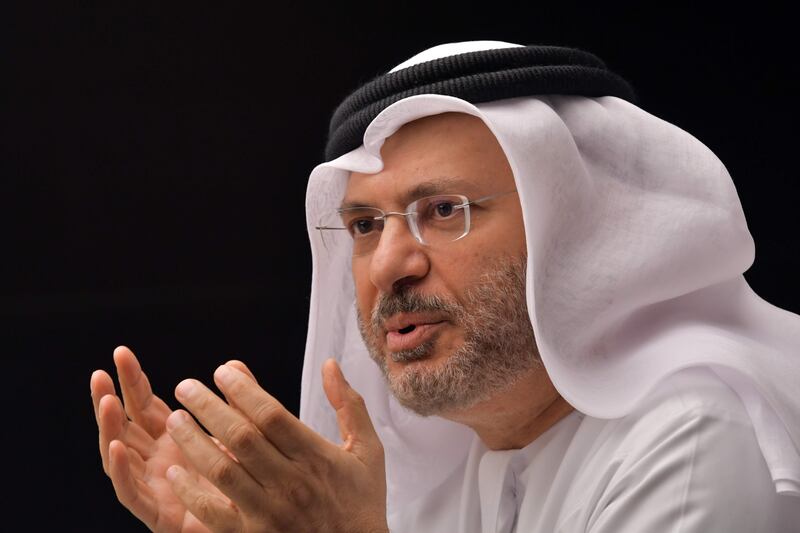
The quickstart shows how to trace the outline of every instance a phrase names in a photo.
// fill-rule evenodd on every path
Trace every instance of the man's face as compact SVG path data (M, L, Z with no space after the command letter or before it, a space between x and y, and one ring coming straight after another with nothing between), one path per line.
M403 405L423 415L453 413L470 407L511 385L516 377L535 366L538 356L525 303L525 237L518 195L506 194L471 207L471 229L463 239L434 246L423 245L413 237L403 217L388 216L374 252L352 258L360 329L371 356L382 369L391 390ZM462 194L471 200L516 189L512 173L498 142L481 120L466 114L447 113L410 122L386 140L381 152L385 167L379 174L351 174L343 203L377 207L385 211L404 212L410 202L432 194Z

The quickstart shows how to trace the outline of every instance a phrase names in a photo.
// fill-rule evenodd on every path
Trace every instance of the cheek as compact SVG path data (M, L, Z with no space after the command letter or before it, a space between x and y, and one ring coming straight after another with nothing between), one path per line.
M524 228L521 222L501 220L493 224L489 224L481 231L476 231L474 236L469 234L463 242L459 242L460 246L453 256L457 256L455 263L455 270L467 268L486 268L486 264L499 257L518 257L526 252L526 240Z
M526 252L526 236L521 214L515 210L502 217L498 217L493 223L489 224L485 232L480 233L480 238L475 241L475 247L480 250L487 256L506 256L517 257Z
M521 224L498 224L489 228L492 231L476 232L473 240L458 242L459 246L451 249L448 254L444 254L435 261L432 266L436 276L446 288L463 302L464 291L480 282L488 266L493 264L499 257L506 257L517 258L526 253L526 245L524 229Z
M447 254L442 254L436 261L432 261L430 277L436 280L436 290L443 296L456 297L459 302L463 304L463 297L465 290L475 283L482 273L484 266L490 259L489 255L485 251L475 247L465 247L464 249L454 250L449 250Z
M352 267L352 271L355 290L356 303L359 311L363 318L367 318L370 316L375 302L376 292L375 286L371 283L368 273L368 268L354 260Z

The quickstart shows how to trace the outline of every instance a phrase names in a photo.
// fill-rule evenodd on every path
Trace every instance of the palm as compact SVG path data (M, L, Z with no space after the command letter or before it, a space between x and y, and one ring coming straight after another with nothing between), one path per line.
M180 449L166 431L165 431L154 440L150 455L140 456L142 461L136 461L138 467L130 469L134 477L143 481L143 490L149 492L150 500L157 503L157 511L155 522L151 527L154 531L192 533L210 531L191 514L183 503L175 494L171 488L170 483L166 478L166 470L173 465L181 466L189 473L198 477L201 484L208 490L218 492L216 488L206 480L198 475L192 466L187 462Z
M199 476L165 429L165 421L171 410L162 400L153 394L148 381L131 352L126 349L117 349L115 356L124 405L115 394L113 382L106 372L99 371L92 375L91 390L100 433L100 449L105 471L111 478L120 501L153 531L169 533L205 533L210 531L189 512L173 491L165 473L171 465L178 465L194 476L206 490L227 500L211 483Z

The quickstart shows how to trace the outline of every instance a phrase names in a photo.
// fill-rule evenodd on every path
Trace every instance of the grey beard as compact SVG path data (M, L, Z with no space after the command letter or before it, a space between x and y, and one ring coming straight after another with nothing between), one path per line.
M434 341L429 340L412 349L395 352L390 352L389 355L394 362L408 362L422 359L428 356L434 348ZM384 362L383 366L385 367L385 360L382 359Z
M541 363L526 305L525 292L526 257L517 258L502 258L491 264L475 285L466 291L463 305L436 295L422 295L407 289L381 296L370 318L369 325L358 315L359 328L372 359L378 364L390 389L401 405L423 416L427 416L465 409L509 388L525 373ZM409 365L396 375L389 373L386 361L387 354L394 362L409 362L425 358L435 349L436 338L410 350L385 354L380 349L382 324L385 319L398 312L433 312L446 315L448 321L464 329L464 343L445 359L434 365Z

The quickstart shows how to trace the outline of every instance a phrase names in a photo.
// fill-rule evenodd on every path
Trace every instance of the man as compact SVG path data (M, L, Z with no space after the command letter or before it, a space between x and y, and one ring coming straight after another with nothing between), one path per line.
M154 531L223 531L796 531L800 518L800 480L797 348L800 344L800 319L757 298L740 275L752 263L753 247L733 185L719 160L693 137L631 105L632 91L592 56L577 51L481 42L440 46L424 52L349 97L333 116L327 162L311 172L306 211L315 263L299 422L258 386L242 362L231 361L213 375L227 402L193 379L179 383L175 396L219 440L213 441L182 411L171 412L152 392L132 353L124 347L114 352L125 406L114 394L112 379L100 370L91 377L103 462L121 502Z

